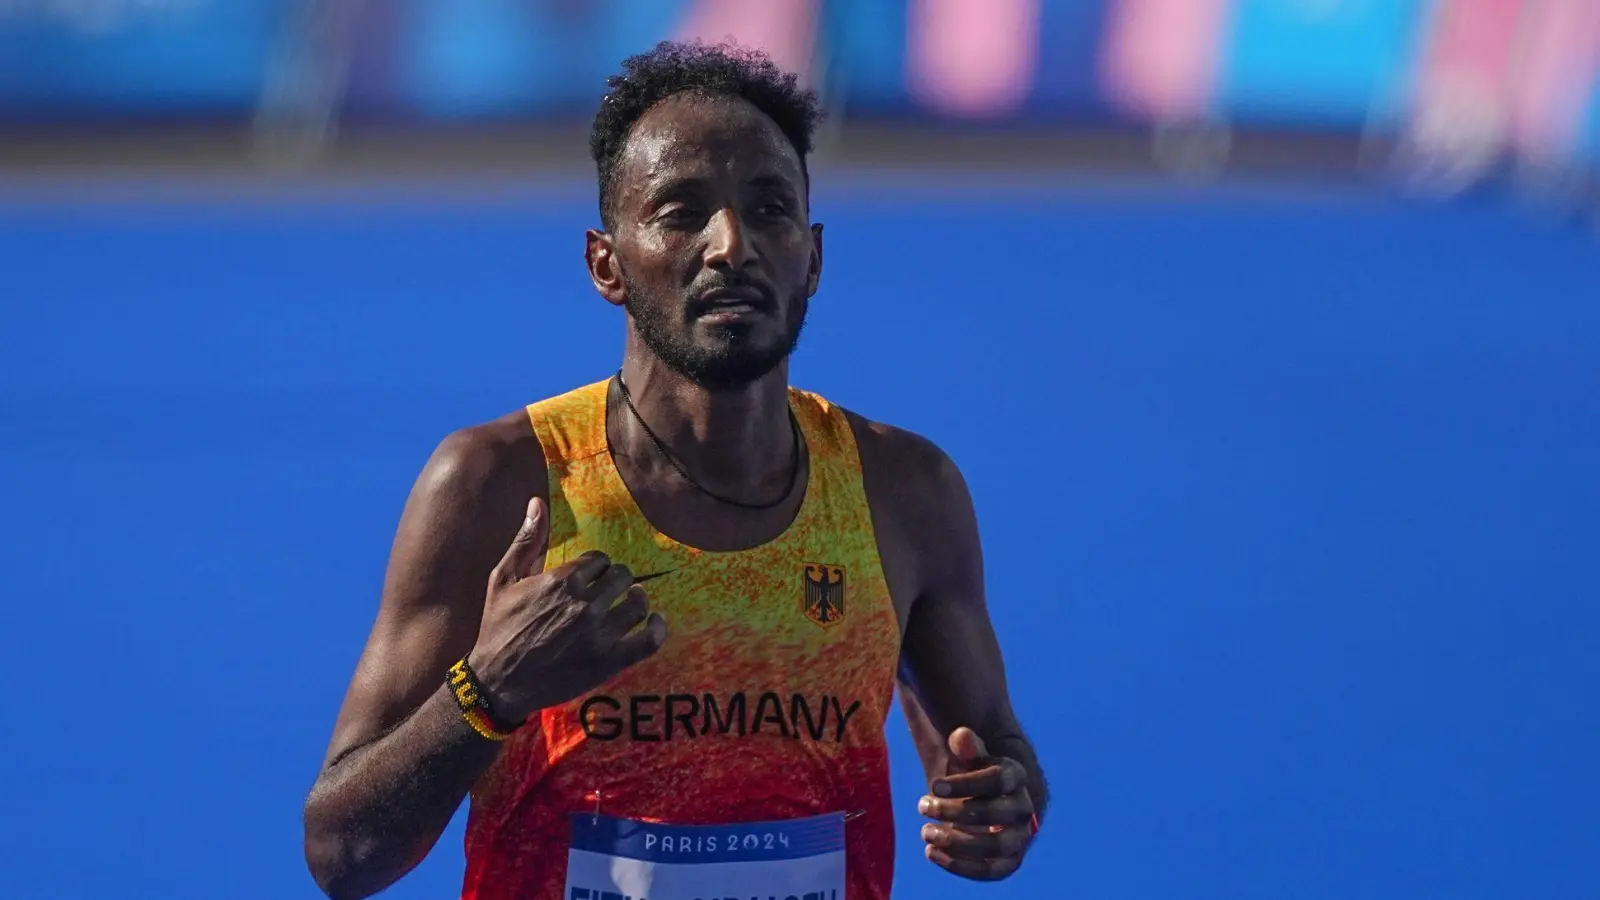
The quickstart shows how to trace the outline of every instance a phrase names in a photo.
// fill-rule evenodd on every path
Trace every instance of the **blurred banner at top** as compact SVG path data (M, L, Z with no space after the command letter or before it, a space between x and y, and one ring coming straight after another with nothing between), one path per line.
M1567 172L1600 164L1600 0L370 0L0 0L0 129L103 122L252 121L280 115L336 123L382 122L424 128L465 123L575 124L584 122L620 59L669 37L760 46L817 87L841 122L956 122L995 128L1155 126L1199 131L1280 130L1383 138L1400 149L1395 158L1418 186L1448 193L1512 164L1542 172Z

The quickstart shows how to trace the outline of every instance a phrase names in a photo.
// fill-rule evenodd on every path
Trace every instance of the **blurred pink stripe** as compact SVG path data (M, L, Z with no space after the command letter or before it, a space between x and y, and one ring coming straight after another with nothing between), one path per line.
M1508 137L1511 70L1518 26L1527 3L1523 0L1435 0L1428 16L1415 74L1409 132L1416 149L1452 163L1459 177L1492 164L1504 150Z
M1432 15L1417 88L1418 102L1447 101L1466 93L1502 104L1508 87L1512 54L1519 19L1526 4L1523 0L1440 0Z
M1202 117L1212 106L1231 4L1230 0L1115 0L1110 15L1107 40L1101 62L1101 79L1113 101L1133 113L1162 119Z
M1040 0L911 0L908 12L907 76L910 93L937 111L966 116L998 115L1009 111L1023 103L1032 83L1038 56Z
M800 74L803 81L809 81L814 57L817 17L816 0L694 0L676 35L679 40L699 39L709 43L731 42L764 51L783 69Z
M1517 52L1512 87L1512 128L1514 141L1521 153L1537 162L1560 162L1577 150L1586 122L1587 111L1600 67L1600 0L1531 0Z

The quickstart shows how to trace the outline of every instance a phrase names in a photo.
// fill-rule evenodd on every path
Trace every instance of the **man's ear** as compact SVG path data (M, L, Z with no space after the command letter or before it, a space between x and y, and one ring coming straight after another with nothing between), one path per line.
M592 283L600 295L609 303L619 306L625 305L627 298L626 284L616 255L614 237L603 231L589 228L586 232L585 259Z
M823 226L820 222L811 226L813 242L813 249L808 273L807 288L807 298L814 296L819 287L823 260Z

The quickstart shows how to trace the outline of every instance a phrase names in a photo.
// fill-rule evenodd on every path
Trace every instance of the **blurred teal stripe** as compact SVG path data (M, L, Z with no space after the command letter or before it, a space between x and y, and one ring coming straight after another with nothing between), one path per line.
M1427 5L1421 0L1349 0L1345 2L1288 2L1284 0L1237 0L1227 33L1218 104L1223 114L1251 121L1273 121L1360 128L1372 115L1387 121L1397 110L1414 67Z

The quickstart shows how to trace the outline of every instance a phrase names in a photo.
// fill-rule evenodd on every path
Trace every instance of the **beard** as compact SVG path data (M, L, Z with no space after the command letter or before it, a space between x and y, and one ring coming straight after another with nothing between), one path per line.
M792 354L796 348L807 317L809 300L803 293L792 297L786 306L782 335L776 340L758 340L749 324L720 325L701 330L683 320L684 304L674 299L651 297L623 273L628 297L624 306L633 318L636 330L644 344L671 370L710 390L717 391L736 390L767 375Z

